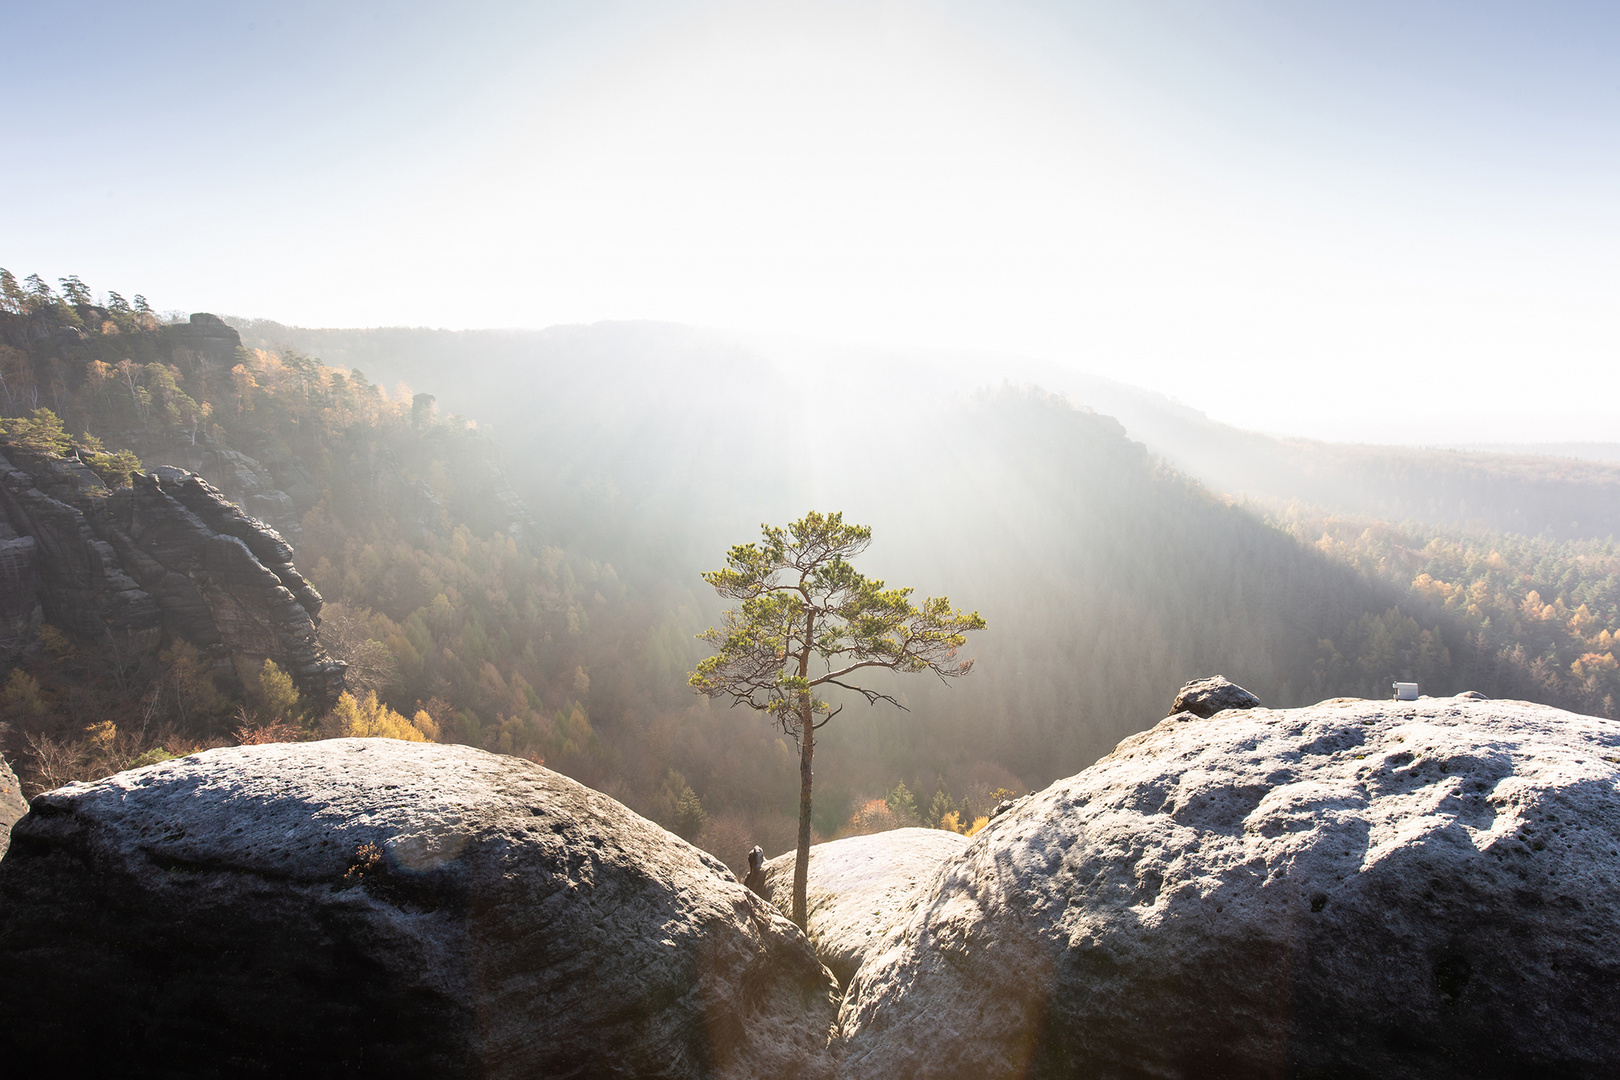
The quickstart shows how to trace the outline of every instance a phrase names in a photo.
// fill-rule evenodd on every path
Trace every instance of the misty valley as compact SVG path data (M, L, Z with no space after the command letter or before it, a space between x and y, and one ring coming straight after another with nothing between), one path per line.
M89 1068L129 1058L134 1075L709 1076L891 1077L1608 1076L1620 1061L1620 891L1620 458L1312 442L1247 432L1135 387L962 353L896 358L652 321L521 331L303 328L261 320L154 312L145 300L0 271L0 744L8 850L0 864L0 1051L19 1063Z

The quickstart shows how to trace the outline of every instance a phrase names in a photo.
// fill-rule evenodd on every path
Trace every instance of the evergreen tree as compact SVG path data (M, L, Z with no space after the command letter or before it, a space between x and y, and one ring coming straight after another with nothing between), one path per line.
M83 284L77 275L70 275L59 280L64 296L68 302L76 306L92 304L92 295L87 286Z
M929 828L941 828L944 818L953 811L953 803L947 792L941 786L934 795L923 823Z
M742 601L741 607L727 612L723 628L712 628L700 636L720 651L701 662L689 680L695 691L770 714L800 745L800 814L791 917L802 929L806 924L806 894L812 814L812 768L815 732L840 711L817 696L822 687L838 687L864 696L870 705L880 700L899 706L894 697L852 681L864 669L933 673L947 680L969 673L973 661L956 658L966 633L986 626L978 613L963 614L941 596L913 605L909 588L889 589L857 572L847 561L865 551L871 541L871 528L843 523L841 513L810 513L785 528L762 526L763 542L735 546L727 553L728 568L702 575L725 598Z
M898 782L886 797L887 804L899 823L903 825L911 825L919 819L913 796L902 780Z
M702 806L699 798L690 786L684 786L676 803L675 810L674 831L688 841L694 840L702 830L707 821L708 815Z

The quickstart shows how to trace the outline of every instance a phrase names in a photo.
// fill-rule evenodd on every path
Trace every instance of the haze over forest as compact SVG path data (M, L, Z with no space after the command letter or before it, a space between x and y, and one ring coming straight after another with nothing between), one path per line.
M125 671L48 610L6 646L5 749L32 788L243 735L393 730L546 760L736 863L749 843L785 848L795 812L792 743L761 720L693 697L685 682L722 607L698 576L767 524L834 509L875 531L861 570L984 614L974 674L949 687L914 678L887 685L907 710L846 708L817 758L819 835L913 820L972 819L994 798L1070 775L1159 717L1184 680L1221 672L1276 706L1387 693L1394 678L1618 716L1620 401L1619 93L1611 72L1620 19L1589 7L1201 4L742 3L697 1L448 8L237 4L83 14L45 4L0 15L9 39L32 42L0 74L14 101L53 85L54 108L19 110L0 157L0 234L6 277L0 413L18 467L75 476L91 518L131 489L133 464L195 468L287 536L300 574L325 596L320 640L348 669L359 719L281 673L164 650Z
M1152 394L1094 379L1060 396L1033 384L976 383L972 363L865 366L862 356L666 324L611 323L530 333L307 329L236 319L240 339L210 315L171 324L113 292L102 306L76 278L55 289L7 277L3 374L13 459L30 463L46 442L38 417L59 418L82 460L101 463L100 446L201 471L285 532L300 572L326 597L320 640L349 667L349 690L417 723L417 735L533 757L602 789L737 865L748 845L787 848L793 829L796 762L790 739L754 714L695 699L685 684L722 606L698 573L718 567L727 548L813 508L837 509L875 531L861 570L982 612L991 628L973 637L974 674L949 686L909 677L881 684L905 709L854 702L821 737L815 826L822 837L907 822L972 821L1001 793L1030 791L1078 770L1163 714L1174 688L1199 675L1223 672L1278 707L1343 695L1382 697L1398 678L1440 695L1470 689L1617 716L1620 559L1612 540L1620 465L1570 458L1344 446L1262 437L1214 423ZM174 651L114 671L49 608L44 631L12 642L5 705L11 751L33 788L217 740L371 731L306 686L295 694L249 665L182 682Z

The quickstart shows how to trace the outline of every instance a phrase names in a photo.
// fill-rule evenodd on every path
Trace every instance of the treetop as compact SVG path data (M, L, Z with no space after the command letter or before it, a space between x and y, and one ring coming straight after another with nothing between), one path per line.
M888 588L883 581L865 577L847 561L870 545L871 528L843 523L842 513L810 513L785 528L762 525L762 542L738 545L728 551L726 568L701 575L723 596L743 601L740 607L726 612L723 624L699 636L717 648L717 654L702 661L689 680L696 691L775 714L787 730L807 722L808 713L826 714L831 706L813 696L818 687L830 685L857 692L872 702L896 699L853 682L856 672L873 667L912 673L931 671L945 680L967 674L973 662L956 657L967 632L984 628L986 622L975 612L963 614L941 596L914 603L911 588Z

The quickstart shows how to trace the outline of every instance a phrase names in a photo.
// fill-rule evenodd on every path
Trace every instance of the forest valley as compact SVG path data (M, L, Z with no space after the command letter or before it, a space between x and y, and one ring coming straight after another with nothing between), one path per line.
M1248 506L1209 490L1128 439L1119 423L1036 389L1008 389L914 409L872 402L860 438L829 439L813 467L778 456L767 378L755 389L725 367L677 397L665 392L679 368L586 401L571 391L576 370L539 364L503 384L531 427L500 427L498 439L410 387L268 343L256 344L210 315L181 321L67 277L56 286L0 270L0 453L75 457L112 491L158 463L243 476L241 502L293 544L297 568L323 596L319 642L348 668L343 696L317 702L271 660L245 678L220 678L178 637L138 664L45 618L0 643L0 744L30 793L216 745L360 735L463 743L539 761L609 794L739 868L755 842L774 855L794 845L798 749L768 720L692 694L686 679L710 650L697 636L718 621L719 601L698 577L767 523L831 509L872 528L876 569L982 612L991 629L974 638L975 676L947 689L921 679L882 686L903 708L850 701L817 748L815 831L820 839L916 824L972 832L999 800L1073 773L1163 715L1176 688L1194 676L1224 674L1279 708L1341 696L1388 697L1392 680L1416 680L1432 695L1474 690L1619 719L1620 553L1613 542L1336 516L1303 504Z

